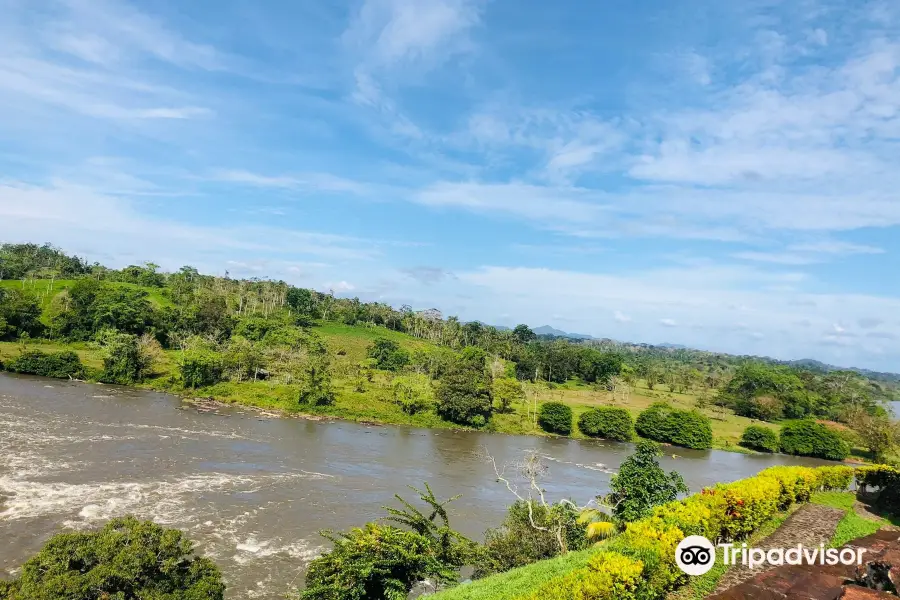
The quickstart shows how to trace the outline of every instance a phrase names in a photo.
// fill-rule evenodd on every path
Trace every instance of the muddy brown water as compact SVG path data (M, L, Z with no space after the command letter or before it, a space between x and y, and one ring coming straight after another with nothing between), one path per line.
M610 476L633 448L625 444L331 422L268 418L246 409L224 408L204 413L169 395L118 387L0 374L0 578L13 574L53 534L67 528L82 529L97 526L113 516L132 514L186 530L202 553L214 559L226 575L229 598L278 598L301 585L307 563L326 547L317 532L322 528L345 529L384 515L381 505L393 503L393 493L414 497L408 486L429 482L439 496L464 495L452 505L452 524L466 534L480 540L484 530L499 523L512 496L496 481L490 466L476 456L483 446L500 462L519 460L527 449L546 455L550 469L545 485L549 498L570 497L582 503L607 490ZM663 467L680 471L693 491L711 483L747 477L770 465L818 463L785 456L751 456L719 451L669 450L679 456L663 458Z

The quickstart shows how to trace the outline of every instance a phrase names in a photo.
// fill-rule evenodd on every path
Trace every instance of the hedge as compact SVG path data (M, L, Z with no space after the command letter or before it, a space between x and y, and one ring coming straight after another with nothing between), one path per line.
M600 407L586 411L578 418L578 429L586 436L622 441L631 441L634 436L634 424L631 416L627 409L614 407Z
M540 405L538 416L538 423L543 430L550 433L554 433L562 435L570 435L572 428L572 423L573 415L571 407L561 402L548 402Z
M788 454L814 457L832 460L842 460L850 454L850 447L839 433L822 424L812 420L803 420L786 424L781 428L780 443L782 451Z
M64 379L71 378L84 378L84 368L77 354L72 351L63 351L47 353L37 350L30 350L23 353L6 363L6 369L12 372Z
M712 431L709 419L695 410L688 411L674 408L664 402L656 402L639 414L635 427L638 433L643 437L657 441L694 449L708 449L712 447Z
M754 425L750 425L743 432L739 445L751 449L763 452L773 453L779 451L780 445L778 434L773 430L764 426Z
M885 465L874 465L857 469L855 475L857 484L860 488L869 487L878 488L879 492L874 505L896 515L900 515L900 469Z
M574 598L585 600L660 600L688 579L675 564L675 547L686 535L703 535L714 543L743 540L776 514L796 502L807 502L812 492L827 489L848 489L854 470L846 465L820 468L796 467L774 467L764 470L754 477L705 489L701 493L657 507L649 517L626 525L625 531L604 544L586 566L548 580L530 593L517 596L515 600L560 600ZM896 476L879 474L877 478Z

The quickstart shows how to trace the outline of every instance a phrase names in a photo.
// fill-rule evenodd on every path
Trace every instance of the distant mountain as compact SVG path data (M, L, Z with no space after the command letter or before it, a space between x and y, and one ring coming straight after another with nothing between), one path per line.
M658 345L659 347L678 350L684 350L688 349L688 347L684 345L679 344L667 343L663 343Z
M592 335L573 333L569 333L552 327L548 325L544 325L533 329L532 331L539 336L549 336L580 340L589 340L594 339Z

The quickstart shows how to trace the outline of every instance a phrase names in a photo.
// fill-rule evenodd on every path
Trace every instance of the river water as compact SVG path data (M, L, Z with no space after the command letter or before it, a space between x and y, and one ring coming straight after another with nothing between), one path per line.
M381 505L394 503L393 493L415 498L407 486L429 482L440 497L462 494L451 512L453 526L479 540L486 527L498 525L512 496L496 481L491 467L476 455L485 447L499 464L519 459L532 448L546 456L551 467L545 486L551 499L567 496L583 503L608 489L609 477L631 450L631 445L558 439L273 418L242 409L197 410L168 395L124 388L0 374L0 577L12 574L53 534L65 528L92 528L112 517L130 513L187 531L202 553L214 559L226 575L229 598L278 598L302 584L306 564L324 549L320 528L346 529L384 515ZM735 453L674 449L678 456L663 458L663 467L680 471L693 491L718 481L738 480L775 464L814 464L818 461L779 456L748 456Z

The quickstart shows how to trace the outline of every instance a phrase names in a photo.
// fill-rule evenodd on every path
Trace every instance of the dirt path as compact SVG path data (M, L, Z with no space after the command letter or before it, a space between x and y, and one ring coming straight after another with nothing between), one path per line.
M845 514L842 510L815 504L805 504L794 513L772 534L755 544L754 547L764 549L796 547L798 543L808 547L818 547L820 543L828 543L832 537L838 524ZM739 564L728 569L722 577L714 594L728 589L764 571L766 567L759 567L753 570Z
M857 500L854 504L853 507L857 514L867 519L878 521L884 519L884 516L873 512L868 504ZM900 527L898 527L889 523L885 522L881 529L893 530L894 531L900 530Z

